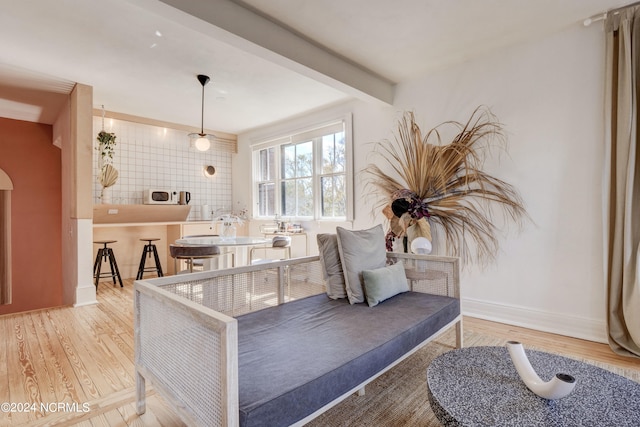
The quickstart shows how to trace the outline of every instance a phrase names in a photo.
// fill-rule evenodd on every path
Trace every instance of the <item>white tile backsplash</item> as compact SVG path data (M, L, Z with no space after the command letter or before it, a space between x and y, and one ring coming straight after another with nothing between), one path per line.
M116 183L106 191L111 191L111 200L113 204L143 204L143 192L149 188L191 192L191 211L188 220L201 220L201 205L207 205L213 210L231 210L232 206L231 175L232 153L215 150L215 144L206 152L200 152L190 146L189 139L186 132L172 129L106 118L104 129L117 135L113 165L119 172L119 177ZM99 152L94 149L93 164L93 194L94 204L101 203L100 196L102 188L97 179L99 170ZM94 148L98 143L95 138L102 129L102 117L94 117L93 123L94 137ZM206 165L213 165L216 169L216 174L210 178L204 176L203 170Z

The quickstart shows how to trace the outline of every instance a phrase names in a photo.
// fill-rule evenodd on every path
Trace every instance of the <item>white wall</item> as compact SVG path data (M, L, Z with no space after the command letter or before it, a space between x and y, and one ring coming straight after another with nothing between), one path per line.
M568 30L531 43L505 49L398 85L394 107L386 109L356 101L321 113L328 114L346 109L353 113L356 182L355 191L356 204L354 228L364 228L382 220L371 216L371 206L358 174L368 163L367 155L371 148L368 143L391 137L401 110L413 110L422 129L426 130L446 120L465 121L477 105L488 105L507 129L509 140L509 154L487 161L488 171L512 184L521 192L532 221L519 233L512 231L501 240L501 250L495 263L483 269L470 266L463 273L463 308L464 314L605 342L605 299L603 275L601 184L603 155L604 35L601 26L595 25L585 28L577 24ZM237 164L251 164L247 147L252 135L239 135L239 153L234 164L234 199L249 204L251 186Z
M186 132L167 128L113 119L105 119L105 130L116 134L116 145L113 164L119 172L118 181L110 188L112 204L142 204L145 189L158 189L176 191L188 191L192 194L190 204L192 208L187 220L202 220L200 206L208 205L211 210L230 210L232 197L231 166L232 153L215 149L215 143L207 152L200 152L191 147ZM101 203L100 196L102 188L97 179L99 168L99 153L94 149L93 166L93 200L95 205ZM96 137L102 128L102 119L95 116L93 122L94 133ZM213 165L216 169L216 174L212 177L204 177L203 168L208 165Z
M464 313L606 342L603 273L601 185L603 155L604 35L600 26L585 28L576 24L572 28L539 41L506 49L397 87L396 106L415 110L421 123L435 123L454 118L463 122L478 104L487 104L505 125L509 138L509 155L488 163L487 169L512 184L521 192L532 220L520 234L512 233L501 242L501 252L495 264L483 270L470 268L463 277Z

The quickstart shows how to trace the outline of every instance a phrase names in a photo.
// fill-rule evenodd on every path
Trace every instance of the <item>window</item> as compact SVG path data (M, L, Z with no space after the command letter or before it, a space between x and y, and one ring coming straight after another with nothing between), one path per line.
M351 198L350 133L347 129L347 120L340 120L320 127L262 143L253 147L255 196L257 201L254 216L259 218L281 216L289 218L312 219L330 219L341 220L350 219L351 213L349 206Z

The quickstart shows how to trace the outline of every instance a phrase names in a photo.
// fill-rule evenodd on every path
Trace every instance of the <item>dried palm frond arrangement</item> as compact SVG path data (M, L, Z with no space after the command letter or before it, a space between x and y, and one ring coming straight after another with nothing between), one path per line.
M112 186L115 184L119 175L118 170L110 164L107 164L102 167L99 177L99 181L101 185L105 188Z
M384 140L375 144L373 155L378 161L364 169L368 176L367 183L382 197L378 206L389 221L389 226L386 237L388 250L392 250L394 240L406 236L410 240L416 237L425 237L432 241L432 229L445 244L447 254L461 257L465 263L472 260L484 264L495 259L499 246L498 234L500 230L494 222L494 215L498 209L507 221L513 221L520 225L528 217L521 198L515 188L509 184L482 171L484 162L491 148L495 146L506 150L506 138L501 124L489 109L481 106L476 109L466 123L451 121L440 124L423 135L412 112L406 112L398 124L397 133L394 141ZM442 144L442 135L452 127L457 132L448 144Z
M103 203L107 203L111 201L106 196L105 190L115 184L119 175L118 170L110 164L105 164L101 169L98 179L103 188L102 189L100 197Z

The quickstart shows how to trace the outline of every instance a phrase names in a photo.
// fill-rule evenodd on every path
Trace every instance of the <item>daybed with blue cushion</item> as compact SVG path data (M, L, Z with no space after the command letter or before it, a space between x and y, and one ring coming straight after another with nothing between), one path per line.
M338 236L319 236L321 257L300 258L260 265L140 281L135 283L135 354L136 358L138 413L145 411L145 380L149 381L188 425L273 426L302 425L355 392L364 390L365 385L452 326L456 326L458 348L462 345L458 262L455 258L386 253L381 267L379 254L368 253L359 260L356 252L368 252L361 248L350 255L348 250L364 243L357 239L359 232L346 232L341 240ZM355 270L344 267L342 285L335 259L358 265ZM355 286L354 278L361 284L361 294L347 286ZM366 265L377 262L375 269ZM363 302L353 302L359 296Z

